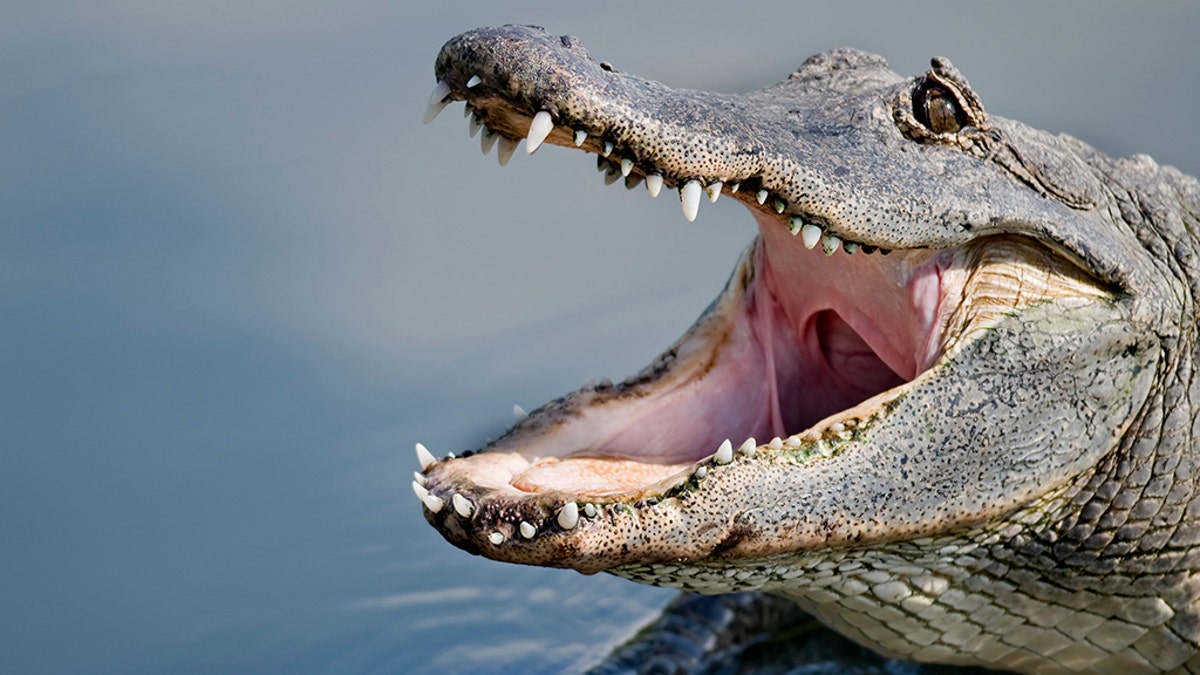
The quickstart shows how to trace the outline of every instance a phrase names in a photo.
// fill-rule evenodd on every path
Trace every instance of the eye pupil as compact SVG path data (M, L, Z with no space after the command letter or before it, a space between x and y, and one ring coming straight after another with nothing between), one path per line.
M934 84L920 87L914 97L914 113L918 120L933 132L939 134L957 133L964 125L962 120L964 116L952 94L941 86Z

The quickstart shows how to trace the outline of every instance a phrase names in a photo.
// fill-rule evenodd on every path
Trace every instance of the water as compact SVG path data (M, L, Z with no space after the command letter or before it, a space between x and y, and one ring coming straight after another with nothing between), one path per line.
M474 26L518 21L579 35L597 58L679 86L745 91L781 79L813 51L845 44L879 51L901 72L916 73L936 54L950 55L981 93L988 111L1082 138L1113 154L1147 152L1192 174L1200 173L1194 118L1200 45L1190 36L1200 10L1191 6L1008 5L952 15L945 3L800 10L787 3L757 3L753 11L726 6L611 4L583 11L550 2L504 8L396 4L207 3L191 6L120 3L10 7L0 25L0 545L0 670L7 672L558 672L596 659L664 605L673 594L602 576L506 566L473 558L447 545L425 524L409 487L417 439L440 452L473 448L505 427L513 402L530 408L593 377L620 377L637 369L682 331L716 293L753 228L732 202L704 206L696 224L684 223L675 200L604 187L590 158L553 148L500 169L469 139L457 105L428 127L420 125L437 49L446 38Z

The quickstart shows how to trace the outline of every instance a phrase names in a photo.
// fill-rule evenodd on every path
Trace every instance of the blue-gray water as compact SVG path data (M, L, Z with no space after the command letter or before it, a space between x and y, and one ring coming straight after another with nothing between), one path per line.
M922 72L933 54L949 55L980 92L988 111L1080 137L1114 155L1144 152L1193 174L1200 172L1200 145L1194 129L1200 84L1200 4L996 3L984 10L945 2L800 8L796 3L594 3L581 10L561 2L475 3L27 3L5 7L0 25L0 671L28 673L153 672L556 672L593 659L659 609L672 594L606 577L505 566L472 558L446 544L425 524L410 488L414 440L441 452L472 448L507 425L513 402L531 407L592 377L623 377L676 337L717 292L753 227L732 201L704 206L696 224L684 223L675 200L604 187L591 159L556 147L498 169L494 156L482 157L457 104L428 128L420 124L437 48L453 34L480 25L521 21L580 36L596 57L677 86L746 91L781 79L811 53L841 44L878 51L901 73Z

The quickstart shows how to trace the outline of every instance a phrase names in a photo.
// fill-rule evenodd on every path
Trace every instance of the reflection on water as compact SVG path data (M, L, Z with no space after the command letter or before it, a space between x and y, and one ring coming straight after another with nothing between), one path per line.
M476 25L524 21L578 34L600 59L681 85L745 90L774 82L815 50L848 43L882 52L906 73L921 69L933 53L947 53L972 80L992 112L1078 135L1116 154L1144 151L1196 174L1197 142L1189 127L1197 49L1195 7L1116 7L1088 16L1086 35L1072 6L1036 6L1037 22L1008 5L985 16L944 16L942 4L845 10L760 2L757 18L734 7L659 4L578 9L557 2L474 8L467 19L455 7L378 2L300 8L290 3L163 5L121 2L69 7L27 2L0 21L0 519L1 672L553 672L580 667L632 632L674 594L606 577L500 565L470 557L444 543L424 521L409 486L418 439L440 452L472 448L502 430L513 402L530 408L593 377L632 373L683 330L720 287L753 227L733 203L705 204L696 224L683 223L675 200L604 187L590 160L552 147L501 169L479 153L455 107L426 128L419 121L432 80L432 59L444 38Z

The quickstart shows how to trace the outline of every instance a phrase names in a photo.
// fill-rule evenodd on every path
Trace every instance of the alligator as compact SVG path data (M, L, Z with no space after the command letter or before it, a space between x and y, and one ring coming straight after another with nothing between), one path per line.
M934 58L925 74L902 78L877 55L841 48L813 56L779 84L741 95L673 89L594 60L577 38L512 25L469 31L446 42L437 58L427 123L452 101L465 100L472 130L505 164L521 142L530 155L547 143L592 152L609 182L678 191L684 217L693 221L703 200L736 199L752 212L758 231L720 294L685 334L644 369L620 383L589 384L533 411L483 450L438 458L420 443L414 487L427 520L453 545L495 560L613 574L635 581L705 594L758 591L785 597L840 634L889 658L1027 672L1200 672L1200 383L1196 329L1200 187L1195 179L1142 155L1114 160L1080 141L985 113L980 97L947 58Z

